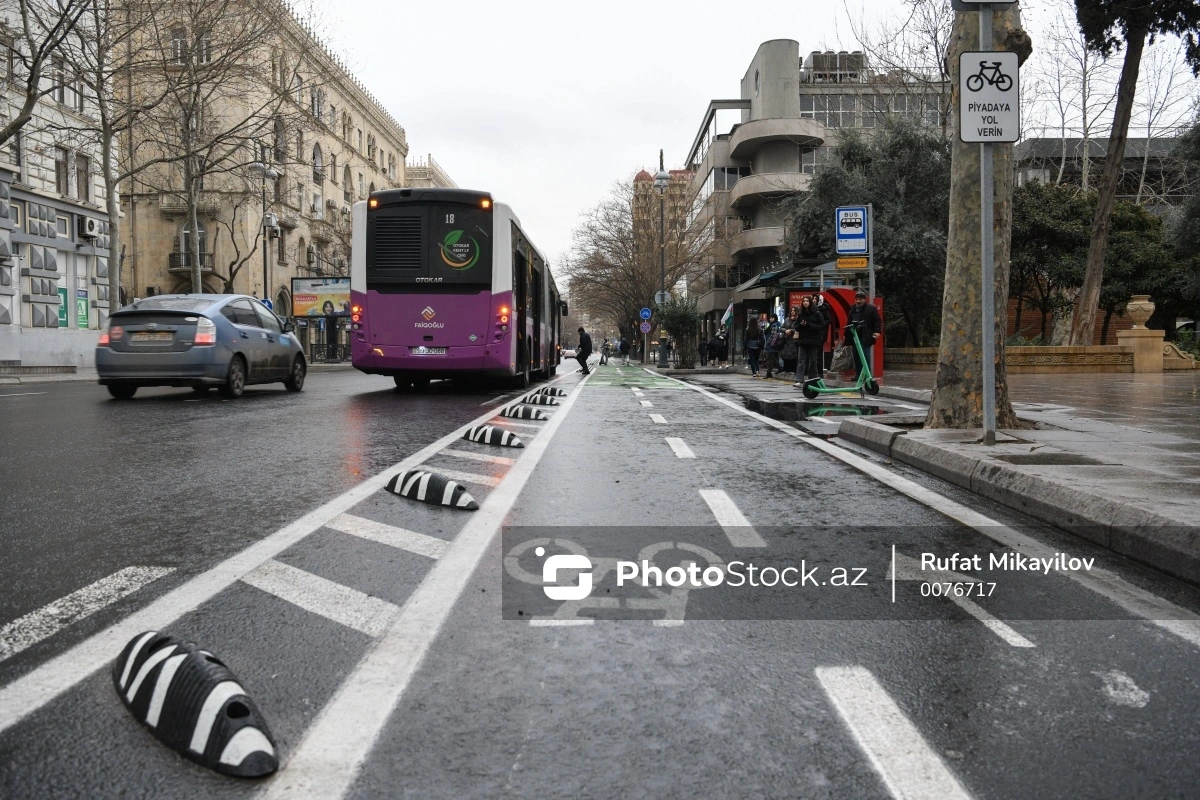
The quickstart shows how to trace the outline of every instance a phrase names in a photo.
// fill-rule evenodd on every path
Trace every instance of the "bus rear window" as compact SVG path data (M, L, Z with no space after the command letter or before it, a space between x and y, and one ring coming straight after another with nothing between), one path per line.
M368 286L394 284L490 285L492 276L492 212L472 206L445 204L386 207L370 212L368 217L366 266Z

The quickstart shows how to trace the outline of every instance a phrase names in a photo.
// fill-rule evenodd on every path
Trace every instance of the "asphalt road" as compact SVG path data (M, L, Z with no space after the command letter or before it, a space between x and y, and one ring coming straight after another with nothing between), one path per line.
M0 473L16 489L3 532L5 590L0 626L130 564L175 570L0 663L0 797L47 797L1188 797L1199 781L1198 591L938 483L674 382L610 366L538 421L496 422L526 440L522 451L438 438L490 410L487 393L404 395L354 373L315 374L300 397L267 390L237 405L166 391L129 404L108 403L95 387L59 385L0 410L2 435L74 449L41 472L6 447ZM105 668L119 649L95 646L109 625L118 643L150 624L202 643L231 665L271 723L284 766L267 782L237 781L210 773L163 748L121 707ZM1096 560L1093 573L989 573L996 592L967 604L921 594L924 580L912 580L903 560L927 551L943 556L1063 553ZM811 587L736 591L726 586L662 592L620 587L601 565L646 555L664 567L691 560L819 569ZM416 503L379 490L377 473L399 463L457 474L483 508L468 513ZM579 601L550 602L538 582L538 543L554 554L585 551L597 566L592 593ZM836 586L834 568L845 567L862 585ZM573 391L581 378L568 374L558 384Z

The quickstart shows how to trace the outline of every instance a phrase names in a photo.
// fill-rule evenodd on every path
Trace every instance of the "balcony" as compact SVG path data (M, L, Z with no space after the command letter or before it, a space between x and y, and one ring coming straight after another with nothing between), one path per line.
M183 214L187 212L187 206L186 197L182 194L164 192L160 194L160 211L165 214ZM221 208L221 202L219 194L215 192L201 192L197 204L198 214L212 215L218 213Z
M778 249L784 242L784 228L780 226L756 228L744 230L733 237L730 241L730 250L734 257L745 255L758 251Z
M190 273L192 269L192 253L186 253L174 252L168 254L168 272L173 274L186 273ZM200 253L201 273L211 273L213 269L214 258L212 253Z
M730 205L736 208L747 208L753 206L766 199L807 191L811 182L812 175L796 172L762 173L740 178L729 192Z
M802 147L818 147L825 141L825 126L812 119L788 118L754 120L741 124L735 128L730 139L730 158L749 161L763 144L776 141L785 141L794 143Z

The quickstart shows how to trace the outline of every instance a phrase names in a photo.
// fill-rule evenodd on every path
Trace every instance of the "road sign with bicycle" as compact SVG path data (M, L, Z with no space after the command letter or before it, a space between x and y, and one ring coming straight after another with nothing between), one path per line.
M973 143L1006 143L1018 141L1020 126L1019 89L1019 67L1017 54L1005 51L988 52L965 52L960 55L960 105L959 112L961 141Z

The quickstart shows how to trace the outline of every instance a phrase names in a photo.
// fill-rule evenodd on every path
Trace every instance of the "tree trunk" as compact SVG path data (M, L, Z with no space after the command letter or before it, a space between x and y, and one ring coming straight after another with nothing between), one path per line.
M200 236L198 214L199 190L197 189L198 179L195 174L189 157L188 165L185 169L186 203L186 211L190 233L188 241L188 253L191 263L192 293L203 293Z
M1113 124L1100 183L1097 207L1092 228L1085 269L1085 274L1071 331L1070 344L1079 346L1092 344L1102 281L1104 261L1109 237L1109 226L1119 182L1138 76L1146 35L1146 30L1130 30L1118 90Z
M1101 345L1107 345L1107 340L1110 323L1110 321L1114 313L1114 308L1109 306L1106 310L1102 325Z
M952 140L952 174L947 259L938 362L926 428L983 428L982 366L981 239L980 196L980 145L962 143L956 135ZM996 384L996 427L1013 429L1018 423L1008 395L1004 358L1011 243L1013 170L1011 144L992 144L994 169L995 351L985 356L994 359ZM978 49L978 12L956 12L948 61L951 67L952 105L958 104L959 53ZM1021 28L1019 9L1015 4L993 12L993 49L1001 47L1009 33Z
M1022 337L1021 328L1021 321L1023 305L1022 299L1018 296L1017 301L1015 323L1015 334Z

